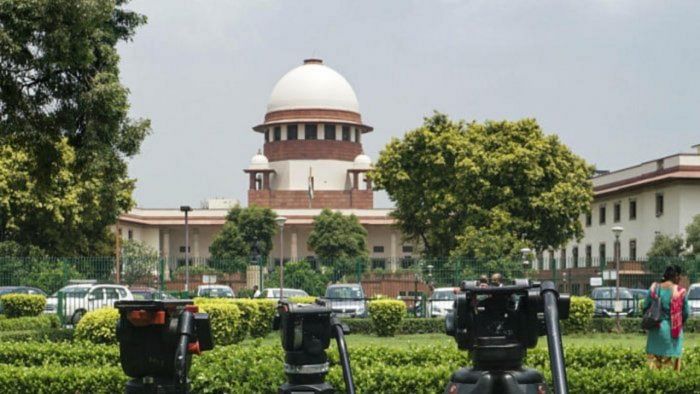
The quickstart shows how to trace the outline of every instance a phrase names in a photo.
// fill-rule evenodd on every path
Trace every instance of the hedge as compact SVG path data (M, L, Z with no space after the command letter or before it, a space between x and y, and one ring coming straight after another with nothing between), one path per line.
M585 297L572 296L570 300L569 318L561 321L562 330L571 333L577 333L586 332L586 330L590 325L594 315L595 305L592 299Z
M57 328L61 325L57 316L52 314L45 314L40 316L30 317L20 317L16 318L0 319L0 332L7 331L32 330Z
M0 331L0 342L49 342L69 342L73 340L74 329L52 328L48 329L25 330L9 331Z
M194 299L195 304L206 310L208 305L236 305L241 313L240 322L243 337L249 335L254 338L260 337L264 337L272 331L272 324L276 311L277 302L273 300L261 299L238 299L208 298L199 297ZM237 341L243 340L242 337Z
M20 394L41 393L116 393L123 392L127 378L123 373L121 367L116 366L95 368L88 368L71 366L67 367L55 365L47 365L40 367L27 367L7 365L0 365L0 392Z
M436 333L445 333L445 318L404 318L400 323L396 332L398 334L413 334ZM373 334L372 321L370 318L346 318L341 321L349 326L351 334Z
M390 299L381 299L369 302L369 313L373 326L373 331L379 336L394 336L406 312L406 306L403 301Z
M238 306L232 303L206 303L203 305L200 304L200 311L209 314L211 330L215 346L221 346L241 342L245 337L245 327L241 320L242 315Z
M46 298L42 295L18 294L8 294L0 297L0 303L2 303L3 308L3 312L8 318L23 317L31 317L40 315L44 311L46 304Z
M120 366L119 349L116 345L104 345L89 343L74 343L9 342L0 344L0 364L23 366L41 366L49 364L58 364L66 366Z
M317 297L311 296L295 296L289 298L289 301L293 303L304 304L313 304L317 301Z
M87 312L80 320L75 329L75 338L79 340L86 340L94 343L117 344L116 329L117 323L119 319L119 311L115 308L107 307Z
M118 366L118 350L117 346L77 344L48 344L18 344L0 344L0 365L0 382L0 392L123 392L123 385L126 379ZM649 372L644 364L645 357L641 349L567 346L565 350L570 391L580 393L620 392L625 393L645 393L650 392L681 393L700 392L700 347L688 348L684 355L684 369L681 376L670 371ZM468 354L450 345L419 345L408 348L390 348L379 346L359 346L350 348L350 357L358 393L442 393L452 372L468 363ZM256 341L242 345L221 346L194 359L190 376L193 382L192 391L196 393L275 393L285 378L283 371L283 352L280 346ZM542 347L530 350L525 363L543 372L550 381L547 349ZM330 347L329 352L331 367L327 380L339 390L343 389L342 375L335 347ZM35 368L20 367L20 365L31 365Z

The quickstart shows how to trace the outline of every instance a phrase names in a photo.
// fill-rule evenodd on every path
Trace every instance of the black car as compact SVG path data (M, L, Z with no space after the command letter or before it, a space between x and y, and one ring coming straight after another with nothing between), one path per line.
M41 295L46 297L46 293L42 290L34 287L24 286L5 286L0 288L0 297L4 295L11 294L24 294ZM2 304L0 302L0 313L4 313L3 312Z
M599 287L592 290L591 297L594 301L595 305L594 315L600 317L609 317L616 316L614 305L617 298L616 287ZM622 305L622 310L619 314L619 316L626 316L633 313L635 310L635 300L632 294L628 288L619 287L620 295L619 299Z

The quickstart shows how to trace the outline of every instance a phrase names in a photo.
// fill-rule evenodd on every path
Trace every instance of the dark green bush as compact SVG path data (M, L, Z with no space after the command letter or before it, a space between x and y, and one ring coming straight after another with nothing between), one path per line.
M86 340L98 344L113 344L117 343L116 332L116 326L119 319L119 312L116 308L107 307L91 311L85 314L80 320L76 326L75 331L75 338L79 340Z
M394 336L406 312L406 306L403 301L390 299L382 299L378 300L372 301L369 304L369 314L372 321L374 332L379 336Z
M396 334L413 334L436 333L445 333L445 322L444 318L404 318L399 325ZM341 320L349 326L351 334L373 334L372 320L369 318L350 318Z
M0 343L5 342L26 342L30 341L39 342L59 342L72 341L74 332L72 329L54 328L47 329L29 330L7 331L0 331Z
M121 367L117 366L94 368L77 367L73 366L69 367L54 365L47 365L39 367L28 367L8 365L0 365L0 392L5 393L27 394L38 393L103 393L107 394L123 392L127 378L122 371Z
M18 294L8 294L0 297L0 301L3 306L3 312L8 318L25 317L31 317L40 315L44 311L46 304L46 298L42 295Z
M60 322L57 316L55 315L44 314L39 316L31 317L25 317L2 319L0 321L0 331L16 331L25 330L48 329L60 327Z

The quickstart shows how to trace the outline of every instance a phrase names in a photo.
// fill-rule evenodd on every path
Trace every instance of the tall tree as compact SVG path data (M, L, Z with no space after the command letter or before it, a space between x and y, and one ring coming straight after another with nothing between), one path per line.
M424 121L423 126L409 132L401 139L394 138L383 150L371 175L378 189L385 189L397 207L392 213L406 237L422 242L426 256L437 257L456 255L472 258L497 258L514 254L523 242L532 248L542 249L550 245L558 246L575 237L580 237L583 232L579 217L588 210L592 198L591 167L582 159L573 153L553 135L545 135L535 120L473 122L453 121L443 114L436 113Z
M700 256L700 214L694 216L692 222L685 228L686 234L686 247L691 255Z
M272 239L277 229L275 222L276 214L268 208L253 206L244 209L237 205L228 212L224 226L215 236L209 249L212 259L217 261L217 266L223 264L227 265L229 269L244 270L255 246L258 252L263 258L267 256L272 248Z
M362 259L366 258L368 254L366 242L367 232L354 215L344 215L339 212L334 212L328 209L324 209L319 215L314 218L313 228L309 235L308 245L315 253L317 258L324 264L333 264L337 266L339 262L346 262L358 259Z
M15 190L9 197L5 194L0 211L0 240L13 240L42 247L50 254L99 254L111 252L108 226L114 223L117 215L133 205L131 195L135 182L128 178L126 160L136 154L150 127L148 120L133 120L128 117L128 91L119 81L117 42L131 40L136 28L145 22L145 17L123 8L126 0L1 0L0 5L0 143L4 162L0 171L10 174ZM23 168L15 168L6 160L20 156ZM20 201L23 195L31 195L31 202Z

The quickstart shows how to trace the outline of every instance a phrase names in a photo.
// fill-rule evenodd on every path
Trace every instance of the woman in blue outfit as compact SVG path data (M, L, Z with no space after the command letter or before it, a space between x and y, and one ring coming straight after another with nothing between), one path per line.
M659 297L661 307L661 321L659 327L648 330L646 350L649 366L653 369L658 369L664 366L672 366L676 371L681 369L681 357L683 345L683 335L682 330L675 329L676 337L672 334L672 324L675 320L676 326L684 324L690 313L690 309L684 289L678 287L681 271L680 267L674 265L666 268L662 283L653 283L645 300L644 307L645 312L651 305L653 297Z

